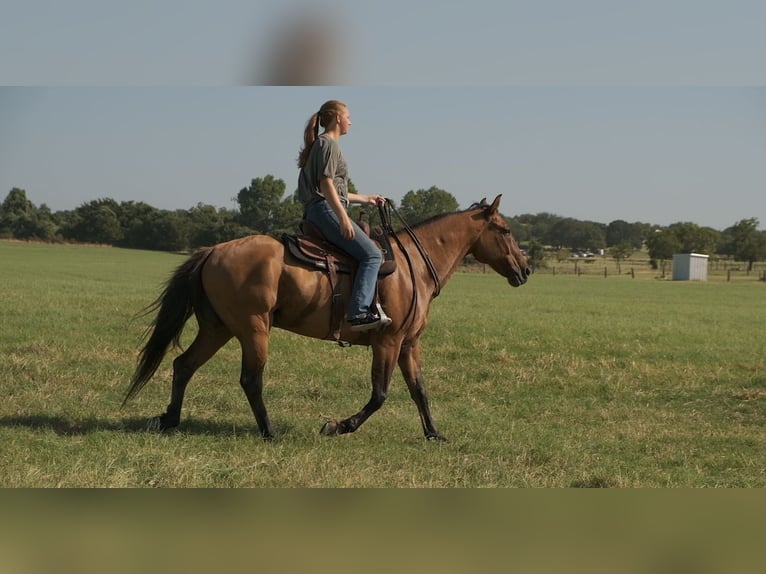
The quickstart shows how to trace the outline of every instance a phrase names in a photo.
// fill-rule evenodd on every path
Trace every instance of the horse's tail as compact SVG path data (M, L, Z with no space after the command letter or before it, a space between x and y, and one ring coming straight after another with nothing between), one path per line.
M176 269L165 285L164 289L158 298L141 312L140 317L158 311L157 315L145 333L143 339L149 338L140 352L136 369L131 381L131 385L123 401L123 406L131 399L137 395L155 373L172 343L176 347L180 347L180 338L186 322L194 311L194 304L204 293L201 282L201 269L213 250L212 246L198 250Z

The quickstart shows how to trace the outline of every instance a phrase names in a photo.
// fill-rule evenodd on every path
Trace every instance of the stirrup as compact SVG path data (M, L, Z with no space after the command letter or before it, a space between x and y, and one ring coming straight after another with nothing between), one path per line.
M380 325L381 329L386 327L392 323L392 319L384 312L380 303L376 303L377 311L381 321Z

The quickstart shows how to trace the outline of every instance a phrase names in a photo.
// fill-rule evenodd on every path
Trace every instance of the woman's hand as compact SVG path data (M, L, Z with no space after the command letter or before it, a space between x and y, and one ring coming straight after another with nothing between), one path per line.
M386 202L386 198L384 196L380 195L371 195L370 198L370 205L382 205Z
M348 215L344 211L342 219L340 217L340 230L341 234L345 239L350 240L354 238L355 234L355 230Z
M368 205L382 205L387 201L385 196L377 194L370 195L360 194L356 194L348 193L348 199L350 203L356 203Z
M381 205L386 202L386 198L384 196L377 194L372 195L366 195L367 199L366 203L370 205Z

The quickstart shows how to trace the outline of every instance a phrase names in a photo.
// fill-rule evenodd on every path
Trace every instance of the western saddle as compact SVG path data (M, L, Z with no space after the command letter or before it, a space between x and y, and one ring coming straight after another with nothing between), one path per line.
M285 234L282 239L286 249L294 259L307 267L322 271L328 275L332 292L331 326L326 339L341 343L340 334L345 307L343 294L337 274L347 274L353 276L357 267L357 262L352 256L326 240L320 230L304 218L300 225L300 234L295 235ZM383 254L383 262L378 274L379 278L392 274L396 268L396 264L389 239L389 235L383 228L378 226L371 228L367 222L361 220L356 222L378 246ZM374 303L378 303L377 289Z

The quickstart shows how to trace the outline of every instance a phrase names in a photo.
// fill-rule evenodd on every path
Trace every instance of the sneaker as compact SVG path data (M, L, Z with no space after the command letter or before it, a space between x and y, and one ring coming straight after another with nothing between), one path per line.
M374 329L379 327L385 323L378 314L370 313L366 313L366 314L347 321L350 323L352 331L365 331ZM392 321L387 317L385 318L389 320L385 324L388 324Z

